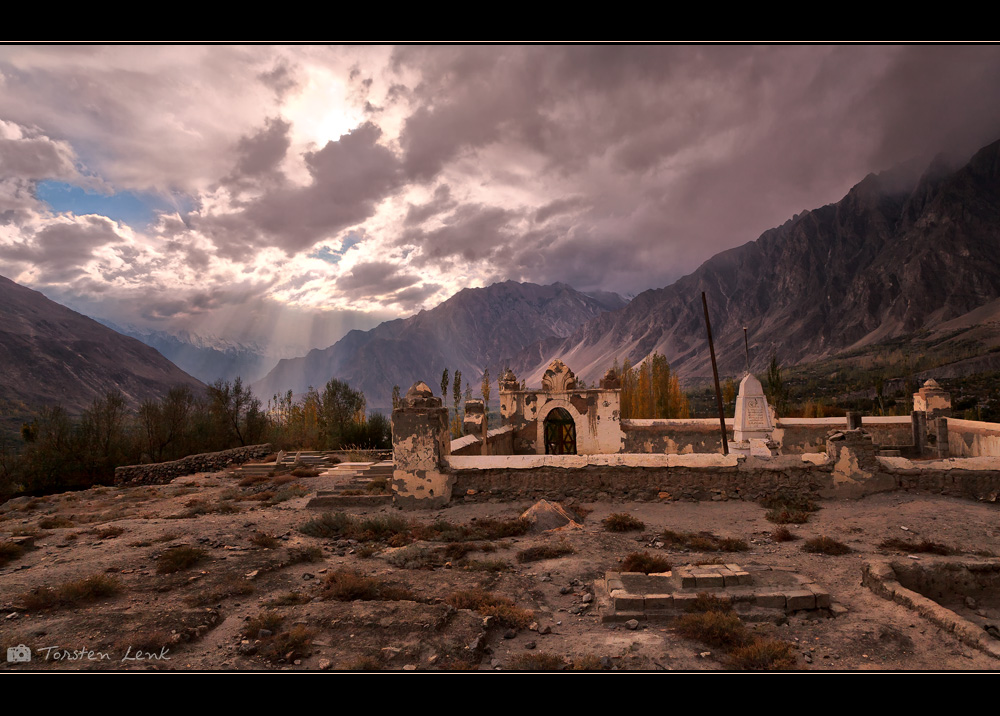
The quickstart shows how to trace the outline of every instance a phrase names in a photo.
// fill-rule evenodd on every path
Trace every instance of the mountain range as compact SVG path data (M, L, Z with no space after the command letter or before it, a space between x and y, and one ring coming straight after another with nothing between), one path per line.
M120 390L130 403L137 404L146 399L158 399L175 385L186 385L198 391L206 388L201 382L182 371L154 349L134 339L120 334L83 315L50 300L40 293L0 276L0 387L6 406L3 412L16 412L19 407L33 408L45 405L60 405L71 413L79 413L110 390Z
M438 386L444 369L459 370L477 395L484 369L488 367L496 378L501 362L540 338L565 338L594 317L626 305L618 294L601 293L593 297L560 283L545 286L509 281L484 288L466 288L432 309L404 319L385 322L368 331L353 330L328 349L310 351L305 357L281 360L265 377L251 386L262 399L291 390L298 395L313 386L320 390L332 378L342 379L365 393L370 407L384 410L391 406L392 388L398 385L403 393L418 379Z
M689 379L711 377L701 293L707 296L720 372L738 376L745 365L743 326L747 328L753 370L763 370L773 353L785 365L822 359L847 349L866 346L904 335L963 325L967 328L996 319L1000 283L1000 141L981 149L963 167L951 168L938 158L920 174L910 165L863 178L840 202L802 213L751 242L716 255L693 272L668 287L641 292L623 309L597 316L565 338L530 344L510 362L518 377L537 385L548 361L559 356L582 377L594 380L617 359L635 364L657 350L680 375Z

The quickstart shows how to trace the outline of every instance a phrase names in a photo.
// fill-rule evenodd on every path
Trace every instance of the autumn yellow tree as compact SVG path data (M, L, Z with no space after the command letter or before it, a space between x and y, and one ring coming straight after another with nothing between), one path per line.
M680 388L678 379L672 372L666 358L655 352L634 369L626 358L621 371L621 418L685 418L690 416L690 407L687 397Z

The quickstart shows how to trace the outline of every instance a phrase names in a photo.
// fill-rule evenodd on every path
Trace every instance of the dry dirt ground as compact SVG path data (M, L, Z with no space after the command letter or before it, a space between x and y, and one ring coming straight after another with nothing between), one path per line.
M858 501L824 502L805 524L788 526L799 540L776 543L763 507L746 501L589 503L582 529L461 542L471 552L437 540L401 546L409 537L380 542L308 536L299 528L323 512L305 508L309 492L327 488L325 477L303 478L293 483L243 486L229 473L213 473L175 479L171 484L121 489L104 487L34 499L20 498L0 507L0 545L18 536L34 536L34 548L0 558L0 670L503 670L540 665L547 669L630 670L731 670L725 652L679 636L674 623L645 622L636 628L600 621L593 584L630 552L649 551L677 565L719 560L741 564L789 567L825 586L846 612L836 617L792 615L782 621L747 624L756 633L791 643L797 670L997 670L999 661L959 641L911 611L876 596L861 585L862 566L872 557L934 559L880 548L884 539L931 540L967 553L1000 553L1000 526L997 506L917 493L884 493ZM459 500L443 510L402 513L387 506L345 509L357 518L399 517L425 527L424 538L450 526L516 519L531 502L467 503ZM703 553L656 543L663 529L744 539L750 550L739 553ZM337 600L335 579L346 571L379 580L368 592L382 599ZM478 588L512 600L518 609L464 609L454 594ZM853 551L840 557L803 552L803 540L822 534L845 542ZM522 564L517 553L539 545L569 545L572 554ZM611 533L601 523L611 513L628 513L646 525L641 532ZM31 662L7 663L6 650L23 644L32 650ZM200 559L188 567L177 557L186 552ZM277 496L273 505L257 498L263 492Z

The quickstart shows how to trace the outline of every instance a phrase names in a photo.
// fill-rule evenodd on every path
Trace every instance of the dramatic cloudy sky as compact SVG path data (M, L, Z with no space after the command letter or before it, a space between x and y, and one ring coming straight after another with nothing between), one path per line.
M867 173L943 150L959 158L1000 137L1000 46L772 46L200 47L0 46L0 273L88 314L137 325L303 347L328 345L346 330L431 307L460 289L509 279L633 293L671 283L720 250L745 243L800 211L838 200Z

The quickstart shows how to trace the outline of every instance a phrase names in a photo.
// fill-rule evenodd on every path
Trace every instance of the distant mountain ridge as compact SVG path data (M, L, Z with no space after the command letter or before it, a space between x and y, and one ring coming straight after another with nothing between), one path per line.
M507 281L484 288L466 288L431 310L426 310L408 318L385 322L368 331L353 330L328 349L310 351L305 357L282 360L261 380L253 384L254 391L264 400L288 390L301 394L311 385L320 390L332 378L346 380L351 386L364 392L370 407L385 409L391 406L392 387L397 384L403 393L418 379L438 386L443 369L462 370L464 380L478 393L484 367L494 371L507 359L538 338L567 336L592 318L625 303L617 294L600 293L596 299L561 283L544 286Z
M61 405L71 413L78 413L111 390L120 390L129 402L136 404L146 399L156 399L166 394L172 386L185 385L197 390L205 390L203 384L174 365L155 350L134 339L119 334L95 321L49 299L40 293L0 276L0 389L7 400L33 408L49 405Z
M701 297L703 290L707 295L720 371L731 375L740 373L744 365L743 326L748 329L753 369L762 370L773 351L785 365L824 358L848 348L865 345L943 324L1000 297L1000 141L978 151L965 166L953 169L936 159L921 175L906 166L866 177L839 202L799 214L781 226L764 232L757 240L719 254L670 286L641 292L623 310L599 315L562 340L545 339L526 347L510 364L518 376L536 385L549 360L559 356L582 377L593 381L615 361L628 358L633 365L658 350L682 377L711 376Z
M240 376L247 383L262 377L280 360L281 356L272 354L262 346L217 338L210 338L184 331L175 334L162 331L144 329L133 326L122 326L101 318L95 318L99 322L117 332L136 339L157 350L165 357L186 372L208 385L219 379L230 381Z

